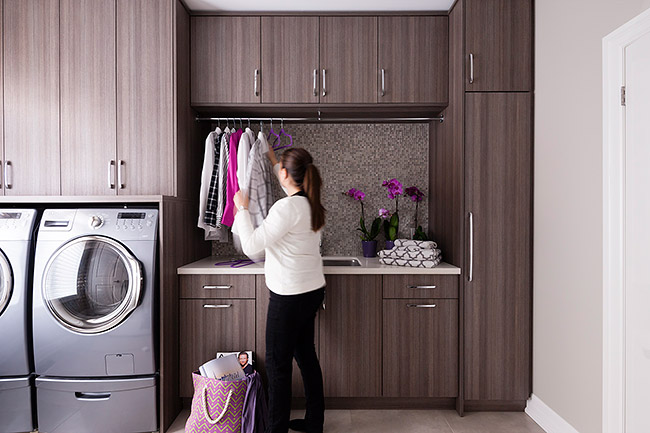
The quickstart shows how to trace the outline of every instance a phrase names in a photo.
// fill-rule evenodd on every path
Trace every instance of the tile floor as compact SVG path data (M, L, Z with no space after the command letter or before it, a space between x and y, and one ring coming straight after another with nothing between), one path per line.
M471 412L460 418L455 411L446 410L327 410L325 416L325 433L395 433L399 432L418 433L543 433L545 431L523 412ZM186 420L189 415L189 411L182 411L167 433L183 433ZM296 418L304 416L304 411L293 411L291 417Z

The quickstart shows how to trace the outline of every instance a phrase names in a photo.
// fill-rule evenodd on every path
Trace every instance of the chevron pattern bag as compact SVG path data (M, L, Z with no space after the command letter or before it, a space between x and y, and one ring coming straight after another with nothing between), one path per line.
M206 377L193 373L194 392L190 416L187 421L185 428L185 433L242 433L242 418L247 388L247 380L229 381L223 381Z

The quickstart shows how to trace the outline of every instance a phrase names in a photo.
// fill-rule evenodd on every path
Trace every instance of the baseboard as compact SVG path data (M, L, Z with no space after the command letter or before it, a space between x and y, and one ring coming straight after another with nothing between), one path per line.
M527 403L525 411L527 415L531 417L538 425L548 433L579 433L577 430L534 394L533 394Z

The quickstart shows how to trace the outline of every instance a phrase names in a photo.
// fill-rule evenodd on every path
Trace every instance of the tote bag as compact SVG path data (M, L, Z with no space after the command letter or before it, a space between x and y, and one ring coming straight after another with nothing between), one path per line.
M185 433L242 433L242 418L247 388L247 380L229 381L223 381L205 377L193 372L194 392L190 416L187 421L185 428Z

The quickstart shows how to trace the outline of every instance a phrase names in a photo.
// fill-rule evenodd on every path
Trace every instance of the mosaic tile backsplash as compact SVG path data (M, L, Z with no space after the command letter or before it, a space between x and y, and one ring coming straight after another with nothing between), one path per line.
M293 146L303 147L311 153L323 179L322 201L327 211L326 224L323 230L323 256L335 255L356 256L363 254L357 229L361 210L359 203L341 193L352 188L361 189L366 195L364 205L368 228L382 206L392 212L395 210L395 200L388 199L386 188L381 186L383 181L395 178L401 182L405 188L415 185L425 194L425 201L421 202L418 211L418 223L428 232L427 194L429 172L428 159L429 128L427 124L285 124L285 129L293 138ZM410 228L414 229L415 205L409 198L401 196L399 200L400 237L410 237ZM231 243L213 242L212 251L215 256L239 256ZM278 182L274 178L274 197L278 199L284 196ZM382 229L378 239L379 249L383 248L385 237ZM264 129L267 133L270 125L264 124Z

